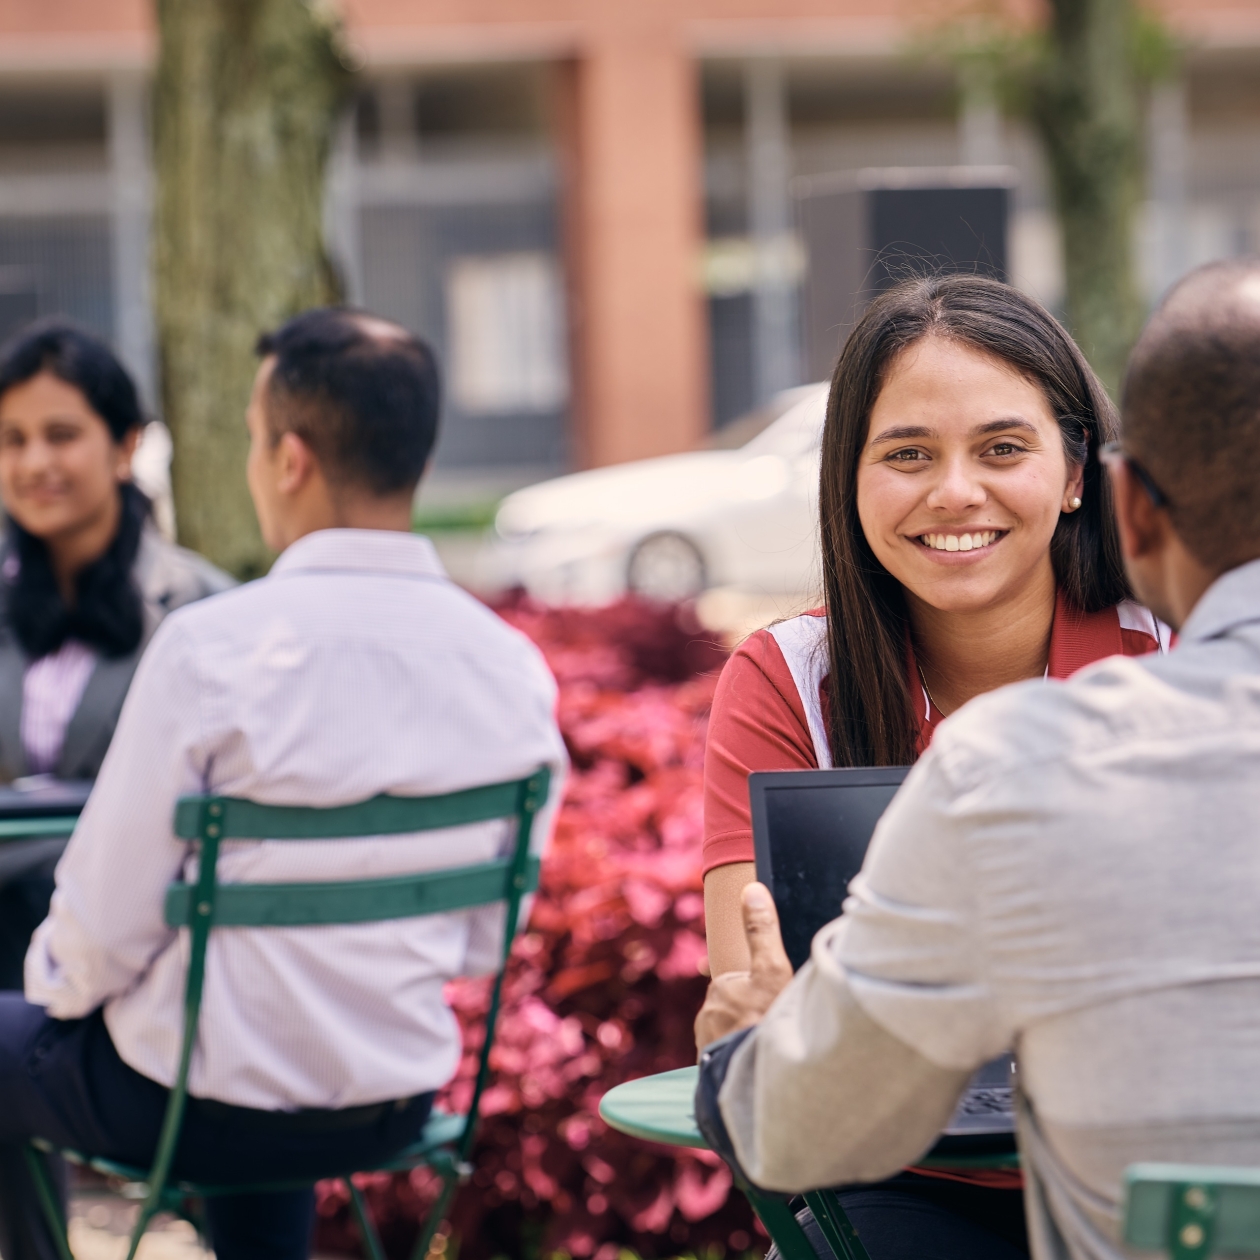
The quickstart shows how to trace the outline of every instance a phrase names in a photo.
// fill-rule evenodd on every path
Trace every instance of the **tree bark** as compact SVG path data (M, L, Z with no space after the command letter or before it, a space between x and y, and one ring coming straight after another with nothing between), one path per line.
M265 572L270 559L260 537L243 473L248 439L243 416L257 362L252 349L258 335L301 310L336 300L339 290L324 248L322 217L325 166L335 121L350 81L338 49L338 32L309 0L156 0L160 47L154 98L154 133L157 188L155 223L155 291L163 406L174 440L173 481L180 541L243 578Z
M1134 227L1141 191L1142 156L1140 118L1141 95L1132 51L1136 17L1130 0L1052 0L1048 55L1034 86L1032 115L1049 160L1063 235L1069 327L1114 397L1122 378L1125 361L1141 327L1146 312L1134 269Z

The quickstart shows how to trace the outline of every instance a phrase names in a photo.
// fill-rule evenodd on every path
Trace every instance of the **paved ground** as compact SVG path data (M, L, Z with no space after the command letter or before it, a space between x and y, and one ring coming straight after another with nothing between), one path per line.
M76 1260L125 1260L130 1230L135 1220L135 1206L117 1198L96 1193L85 1193L74 1196L71 1206L70 1241ZM213 1253L202 1247L192 1226L184 1221L161 1220L150 1228L139 1248L137 1260L213 1260ZM321 1260L335 1260L331 1256Z
M76 1196L71 1205L70 1241L76 1260L122 1260L126 1256L128 1233L135 1219L135 1206L116 1199L94 1196ZM181 1221L162 1221L153 1227L142 1242L136 1260L206 1260L213 1254L200 1247L193 1226Z

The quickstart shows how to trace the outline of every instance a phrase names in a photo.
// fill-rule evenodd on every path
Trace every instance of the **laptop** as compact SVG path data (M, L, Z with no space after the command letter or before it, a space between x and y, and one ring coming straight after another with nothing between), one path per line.
M757 878L770 889L778 910L785 949L795 971L808 959L813 938L819 929L840 915L849 883L860 870L875 826L908 773L908 766L752 773L749 782ZM935 1151L942 1154L1014 1149L1013 1081L1014 1061L1006 1054L977 1070Z

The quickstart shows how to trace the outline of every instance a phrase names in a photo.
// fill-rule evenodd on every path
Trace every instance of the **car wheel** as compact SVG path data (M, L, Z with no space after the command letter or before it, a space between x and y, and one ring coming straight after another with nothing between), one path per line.
M634 548L627 563L627 588L632 594L655 602L676 603L697 597L708 586L704 559L695 544L679 533L662 532L645 537Z

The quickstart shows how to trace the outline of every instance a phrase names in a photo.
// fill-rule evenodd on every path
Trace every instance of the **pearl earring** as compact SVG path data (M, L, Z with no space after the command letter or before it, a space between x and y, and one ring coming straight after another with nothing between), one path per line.
M1069 506L1070 510L1074 511L1078 509L1082 506L1082 499L1078 496L1074 496L1069 501Z

